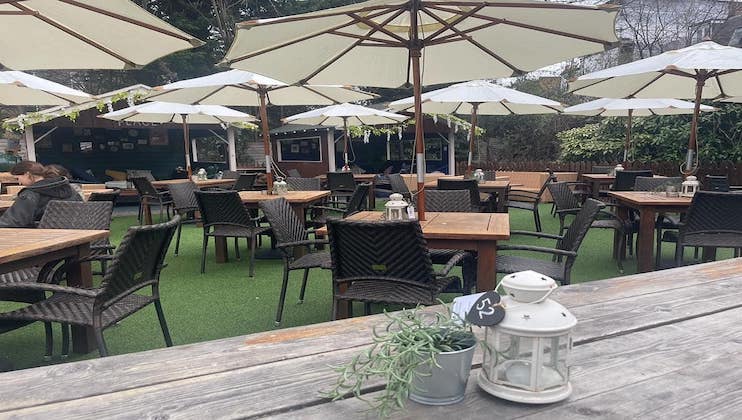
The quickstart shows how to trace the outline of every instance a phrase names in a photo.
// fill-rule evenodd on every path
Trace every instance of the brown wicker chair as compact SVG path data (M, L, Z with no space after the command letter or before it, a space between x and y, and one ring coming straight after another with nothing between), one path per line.
M549 175L540 188L538 192L513 188L509 190L506 206L508 209L513 208L531 211L533 215L536 231L541 233L542 229L539 211L539 205L541 202L543 193L546 191L547 185L551 182L556 182L556 177L550 169L549 171Z
M285 299L290 271L295 270L303 270L303 277L299 300L299 303L303 303L305 294L306 286L310 269L315 268L330 269L330 256L328 252L313 252L310 246L327 244L327 241L309 240L309 231L305 229L303 221L299 218L285 198L281 197L276 199L263 201L259 205L270 225L276 242L276 247L282 254L284 265L283 278L275 322L276 326L280 325ZM301 248L305 253L301 255L296 250Z
M317 227L325 225L330 218L344 218L364 210L365 211L371 184L369 183L357 184L353 193L346 203L337 203L335 207L327 206L321 206L317 205L309 207L313 215L308 225L312 227Z
M291 177L286 178L287 187L289 191L320 191L322 190L320 178L313 178Z
M411 200L412 195L404 179L401 174L389 174L388 177L391 188L393 193L397 193L402 194L405 200Z
M11 320L57 322L93 328L101 358L107 356L108 352L102 331L150 304L154 303L167 347L173 345L162 309L159 296L159 278L166 252L178 223L179 215L172 220L158 225L130 227L112 258L111 265L99 287L88 289L43 283L26 283L6 285L0 285L0 290L28 290L54 293L51 297L20 309L0 314L0 320ZM63 264L52 276L59 281L64 274L65 268ZM152 287L150 295L135 293L148 286ZM89 259L83 259L72 263L84 262Z
M474 212L470 198L470 193L466 190L431 190L425 190L425 203L426 211L433 212Z
M336 318L338 306L342 300L348 303L348 313L352 316L352 301L364 302L366 315L370 312L370 304L375 303L397 304L409 306L436 304L438 295L450 284L459 281L458 277L450 275L450 271L458 262L467 257L467 253L463 251L456 253L441 271L435 272L420 225L415 221L384 221L372 222L343 219L328 221L328 230L332 260L333 286L333 319Z
M265 233L270 229L257 226L258 218L252 218L240 199L237 191L196 191L195 194L203 222L203 237L201 273L205 273L206 253L209 237L232 237L235 241L235 254L239 260L238 238L245 238L250 241L249 277L254 277L254 266L255 252L257 245L257 237L261 234Z
M249 174L240 174L237 179L232 189L236 191L251 191L255 189L254 185L258 174L252 173Z
M464 180L458 179L449 179L439 178L437 181L437 190L465 190L469 192L471 207L473 212L480 212L492 210L493 204L495 201L490 194L484 194L479 192L477 181L468 179Z
M195 193L199 190L195 183L191 181L187 181L182 183L170 184L168 187L173 203L173 208L175 213L181 216L177 229L175 249L174 254L177 256L179 252L179 248L182 226L184 224L196 224L202 222L201 218L195 216L199 209Z
M121 191L117 189L108 192L95 192L91 193L87 201L90 202L102 202L107 201L113 203L114 208L115 206Z
M338 203L349 200L356 188L356 183L352 172L329 172L326 174L327 178L327 186L331 193L330 201Z
M167 212L167 217L170 218L170 211L172 204L172 200L167 191L158 191L152 184L150 180L145 177L133 177L129 179L133 184L137 192L139 200L139 222L142 223L143 215L143 204L147 203L150 205L157 204L159 208L159 221L163 222L163 211Z
M600 210L604 208L604 204L594 199L587 199L564 235L555 235L537 232L517 231L511 231L511 235L525 235L556 240L556 248L524 245L512 245L506 244L498 245L498 253L496 261L496 272L505 274L526 270L533 270L548 276L564 285L570 284L571 270L577 256L578 249ZM530 251L550 254L555 257L556 261L551 261L504 254L499 251Z

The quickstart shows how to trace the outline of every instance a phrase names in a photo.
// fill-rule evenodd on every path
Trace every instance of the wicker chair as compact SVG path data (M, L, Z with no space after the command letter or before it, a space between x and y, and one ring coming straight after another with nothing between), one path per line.
M174 254L177 256L179 252L179 245L181 236L182 224L197 224L203 221L195 215L199 209L195 193L199 189L193 181L181 182L183 183L170 184L168 188L173 201L174 212L181 216L177 229L175 249Z
M682 177L650 177L636 176L633 191L662 192L666 192L668 187L674 187L675 191L680 192L683 179ZM655 224L656 249L655 256L655 268L661 267L662 245L663 230L675 230L679 229L680 215L662 214L658 214ZM630 211L632 218L632 232L638 231L639 220L637 215Z
M388 177L391 188L393 193L397 193L402 194L405 200L411 200L412 195L406 183L401 175L402 174L389 174Z
M718 176L712 175L706 175L704 183L703 181L704 190L708 191L727 192L742 192L742 186L730 186L728 175L722 175Z
M484 180L487 181L496 181L496 171L494 170L485 170L484 173Z
M425 190L425 205L426 211L433 212L474 212L470 198L470 193L466 190L431 190Z
M313 214L312 218L308 223L311 227L316 227L325 225L328 219L335 218L344 218L364 210L365 211L371 184L369 183L363 183L357 185L353 193L346 203L337 203L335 207L329 206L319 206L321 205L310 206L309 209Z
M653 177L653 174L651 170L624 170L622 171L617 171L616 173L614 182L610 189L613 191L633 191L635 186L635 181L637 177Z
M289 191L320 191L322 190L320 178L313 178L291 177L286 178L287 187Z
M327 186L331 193L331 201L338 203L349 200L356 188L356 183L352 172L329 172L326 174L327 178Z
M240 174L231 190L238 191L249 191L254 190L254 186L256 178L257 178L257 174L252 173L248 174Z
M547 187L550 182L556 182L556 177L550 169L549 171L549 175L540 188L538 192L514 188L509 190L506 206L508 209L513 208L531 211L533 215L536 231L541 233L542 229L539 212L539 204L541 203L542 197Z
M93 328L100 356L105 357L108 353L102 331L150 304L154 303L167 347L173 345L162 309L159 296L159 278L166 252L178 223L178 215L173 220L157 225L130 227L112 258L111 265L99 287L91 289L78 288L45 283L22 283L2 286L11 290L28 290L54 293L51 297L20 309L0 314L0 320L11 320L55 322ZM63 265L51 275L58 280L62 277L66 269ZM151 295L135 293L151 285ZM73 263L88 261L84 259Z
M300 172L296 169L292 169L294 168L290 169L287 172L288 177L299 178L303 177L302 176Z
M163 210L165 210L169 219L170 215L170 209L172 205L172 200L167 191L158 191L146 177L133 177L129 179L133 184L137 192L139 200L139 222L142 223L143 215L143 204L148 203L149 205L158 204L159 208L159 219L161 223L163 219Z
M276 316L275 325L279 326L281 321L290 271L295 270L303 270L303 277L299 300L299 303L303 303L310 268L330 269L331 265L329 252L312 252L311 245L325 245L328 241L310 240L307 234L311 232L305 229L303 221L299 218L285 198L281 197L276 199L263 201L259 204L272 229L277 248L281 251L284 263L283 278ZM301 254L296 249L300 249L307 253Z
M720 248L733 248L735 257L739 256L742 249L742 219L740 215L742 211L742 194L719 192L706 192L702 191L695 194L685 218L681 223L678 233L671 231L666 231L663 236L663 240L670 241L674 239L676 243L675 262L677 266L682 264L685 246Z
M236 191L196 191L195 193L203 221L203 239L201 269L201 274L205 273L206 253L209 237L233 237L235 241L235 255L239 259L238 238L245 238L250 241L249 277L254 277L254 262L257 243L256 238L261 234L267 232L268 228L256 226L259 218L252 218L242 202Z
M352 301L364 302L366 315L370 312L370 303L398 304L409 306L435 304L438 296L449 284L460 280L456 277L450 275L450 271L459 261L467 256L466 252L458 252L440 272L435 272L420 225L415 221L382 221L376 222L345 220L329 220L328 230L332 260L333 294L333 319L335 319L340 302L345 300L348 304L348 313L352 317Z
M571 216L575 217L579 214L582 204L578 197L573 194L572 186L574 182L550 182L547 187L551 195L556 208L555 212L558 217L560 222L559 235L563 235L564 231L569 227L565 225L565 220L567 216ZM613 251L613 257L617 259L617 264L620 274L624 271L621 257L622 253L617 251L626 246L627 238L630 233L631 226L620 220L614 213L601 209L589 228L616 230L619 240Z
M599 174L609 174L613 171L614 167L615 166L607 165L592 165L590 173Z
M126 174L127 180L131 181L133 177L134 178L144 177L149 181L155 181L155 178L150 170L127 169Z
M226 170L222 172L222 179L237 179L240 177L241 173L237 171L227 170Z
M578 254L577 252L586 234L595 220L598 213L605 205L597 200L588 198L583 205L564 235L555 235L537 232L517 231L511 231L511 235L526 235L541 238L556 239L556 248L524 245L498 245L498 254L496 260L496 273L512 273L525 270L533 270L548 276L565 285L570 284L571 278L571 269ZM555 257L555 261L551 261L504 254L499 252L508 250L521 251L530 251L550 254Z
M476 180L449 179L439 178L437 181L437 190L465 190L469 192L471 206L472 212L481 212L486 210L490 210L495 200L493 200L490 194L483 194L479 192L478 184Z
M115 208L115 206L121 191L117 189L107 192L95 192L91 193L87 201L90 202L111 202Z

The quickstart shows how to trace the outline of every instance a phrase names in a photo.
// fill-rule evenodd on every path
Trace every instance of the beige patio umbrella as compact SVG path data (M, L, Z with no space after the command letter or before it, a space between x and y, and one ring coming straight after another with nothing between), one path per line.
M630 99L602 98L597 100L587 102L563 109L565 114L592 116L623 116L627 117L626 128L626 136L623 162L627 163L631 141L632 117L663 115L693 114L695 103L666 98ZM700 110L706 112L716 110L712 106L701 105Z
M377 95L347 86L335 85L291 85L262 75L240 70L232 70L205 76L176 82L154 88L154 92L146 99L191 104L239 106L259 106L265 159L267 184L268 190L272 189L272 155L267 114L267 103L274 105L326 105L374 99Z
M348 145L349 139L348 126L365 126L389 124L396 124L408 119L408 116L397 114L353 104L343 103L313 110L287 117L282 120L286 123L329 126L338 127L343 127L344 131L344 149L343 153L344 159L343 171L349 171Z
M190 160L189 124L227 124L256 121L254 116L225 107L216 105L192 105L162 102L149 102L100 115L97 117L118 121L125 121L159 123L181 123L184 135L185 161L188 178L192 175Z
M128 0L22 0L16 1L0 0L0 65L12 69L129 69L143 66L162 56L178 51L200 46L204 43L158 18Z
M415 99L415 121L422 121L420 91L424 85L482 78L504 77L537 69L578 56L602 51L617 40L614 29L617 7L586 6L531 0L493 0L487 1L453 0L428 1L418 0L373 0L346 6L298 15L239 23L235 39L224 60L230 67L257 72L268 72L283 81L316 84L338 83L362 86L394 87L412 86ZM419 218L424 221L424 145L422 124L416 124L416 144Z
M93 98L91 95L42 78L18 71L0 71L0 105L13 106L65 105L76 104L89 101Z
M671 51L655 56L588 74L581 76L570 85L570 91L579 95L630 98L655 98L659 97L694 98L695 107L692 120L684 173L691 174L698 169L697 152L697 131L698 119L702 98L710 99L728 96L742 95L742 49L728 46L723 46L711 41L696 44L686 48Z
M515 115L557 113L562 109L562 105L555 101L501 86L485 80L476 80L456 84L440 89L421 94L422 111L427 113L442 114L471 114L471 124L466 176L472 173L472 161L478 115ZM414 107L414 96L389 103L389 108L397 110L406 110Z

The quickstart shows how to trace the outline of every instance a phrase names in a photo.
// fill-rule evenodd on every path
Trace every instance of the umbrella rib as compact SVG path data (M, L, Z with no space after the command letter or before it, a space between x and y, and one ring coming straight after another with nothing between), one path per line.
M592 87L603 82L605 82L613 79L613 77L606 77L608 78L600 79L594 82L581 87L573 90L569 91L569 93L576 93L581 90Z
M714 80L715 79L720 92L720 97L725 97L726 95L726 94L720 80L719 81L719 76L718 74L714 76Z
M308 85L304 85L300 87L302 87L311 92L326 99L330 101L334 104L338 104L341 102L339 102L333 98L314 89Z
M506 105L506 103L502 101L498 102L512 115L516 115L516 113Z
M655 82L662 77L668 73L661 72L655 77L651 80L632 93L626 96L626 98L632 98L650 85Z
M36 18L43 21L48 24L87 44L88 44L101 51L123 62L126 66L137 67L137 64L132 62L124 57L98 43L97 43L90 39L53 20L18 3L9 3L13 6L26 11Z
M362 7L354 10L332 11L335 9L328 9L320 10L310 16L294 15L270 19L261 21L261 19L244 21L236 24L237 29L251 28L257 26L264 26L309 20L313 20L319 18L347 15L350 13L375 12L377 16L399 8L399 6L378 5L377 6ZM328 13L320 13L322 12L330 12Z
M384 28L380 25L373 21L369 18L360 16L354 13L349 13L348 16L366 24L380 32L385 34L395 39L401 43L406 45L407 40L400 36ZM395 18L405 11L401 9L394 14L393 13L392 19ZM385 24L389 22L389 18L385 23Z
M127 17L127 16L115 13L80 2L76 0L58 0L61 2L100 14L138 26L175 38L189 42L195 47L206 44L198 39L188 37L166 29L155 26L145 22Z
M438 18L438 16L428 10L428 8L423 8L422 11L442 23L443 27L431 34L422 41L425 42L436 37L450 28L459 23L463 20L469 17L484 7L484 5L480 5L477 7L473 8L462 14L453 12L460 16L450 23Z

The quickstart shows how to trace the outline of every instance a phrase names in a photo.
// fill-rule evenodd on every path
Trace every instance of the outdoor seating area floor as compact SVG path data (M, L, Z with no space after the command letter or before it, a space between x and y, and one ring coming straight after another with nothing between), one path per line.
M175 345L179 345L272 330L283 271L281 260L256 260L255 277L249 279L246 243L243 239L240 243L242 260L234 260L233 240L229 239L230 261L225 264L215 264L213 240L208 244L206 274L199 273L202 229L187 224L183 229L179 256L173 256L174 240L170 248L161 280L161 297L164 311ZM330 320L332 299L331 276L329 271L313 270L310 274L305 301L301 304L297 304L301 280L301 272L293 272L290 279L281 328L317 323ZM104 332L111 355L161 348L165 346L157 321L154 306L151 305ZM44 362L44 324L38 323L0 335L0 359L7 359L15 369L20 369L60 362L61 336L59 326L54 325L55 343L55 358L50 362ZM612 231L593 229L588 234L580 249L572 274L574 283L620 276L615 261L611 259ZM510 214L512 230L534 230L531 212L513 210ZM118 243L127 226L137 223L135 216L115 217L111 229L111 242ZM545 233L558 232L558 221L549 214L551 205L542 205L540 211ZM518 243L533 244L552 247L554 241L518 238ZM636 273L636 260L631 256L624 263L626 275ZM85 355L72 354L65 362L98 357L97 350ZM664 244L665 259L670 259L674 251L673 244ZM0 302L0 312L23 304ZM720 250L717 259L731 258L731 251ZM685 254L690 262L693 254L690 249ZM270 241L264 239L262 247L270 247ZM444 295L449 301L454 295Z

